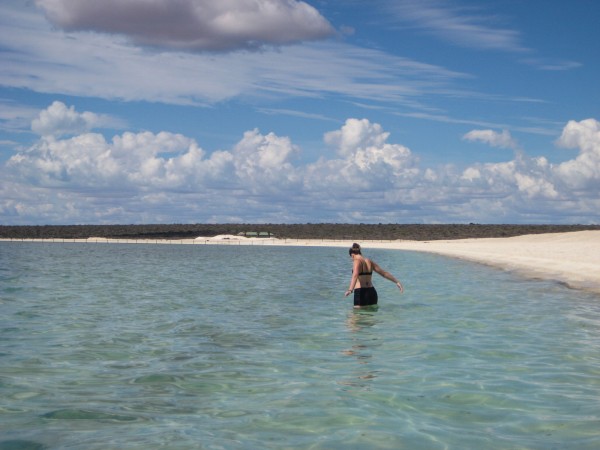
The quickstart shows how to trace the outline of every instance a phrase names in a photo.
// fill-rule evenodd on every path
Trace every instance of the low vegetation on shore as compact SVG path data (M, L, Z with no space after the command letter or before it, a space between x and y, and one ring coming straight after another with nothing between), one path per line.
M365 240L428 240L501 237L506 237L529 234L554 233L588 230L600 230L600 225L532 225L440 224L431 225L413 224L319 224L159 224L137 225L79 225L11 226L0 226L0 238L25 239L82 239L93 237L128 239L192 239L200 236L209 237L226 234L234 235L251 232L262 233L272 233L276 238L299 239Z

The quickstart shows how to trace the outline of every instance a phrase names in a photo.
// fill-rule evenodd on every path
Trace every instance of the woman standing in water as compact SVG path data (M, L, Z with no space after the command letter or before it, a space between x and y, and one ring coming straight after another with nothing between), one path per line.
M374 271L385 278L395 283L402 294L403 288L401 282L388 272L384 270L373 261L362 256L361 251L361 246L355 242L349 250L349 254L353 261L353 269L352 276L349 288L345 293L346 297L354 292L354 308L358 308L365 306L376 305L378 301L378 295L372 283L372 273Z

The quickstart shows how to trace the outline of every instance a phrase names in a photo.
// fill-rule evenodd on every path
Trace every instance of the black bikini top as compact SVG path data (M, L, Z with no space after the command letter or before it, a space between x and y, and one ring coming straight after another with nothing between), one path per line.
M361 276L366 275L372 275L372 261L371 264L371 269L369 270L366 258L365 260L361 261L361 272L357 275Z

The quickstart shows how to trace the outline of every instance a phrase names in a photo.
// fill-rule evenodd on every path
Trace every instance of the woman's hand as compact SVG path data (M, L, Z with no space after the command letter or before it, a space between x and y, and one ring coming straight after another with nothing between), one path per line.
M400 290L401 293L405 292L404 291L404 289L402 283L398 281L396 284L396 285Z

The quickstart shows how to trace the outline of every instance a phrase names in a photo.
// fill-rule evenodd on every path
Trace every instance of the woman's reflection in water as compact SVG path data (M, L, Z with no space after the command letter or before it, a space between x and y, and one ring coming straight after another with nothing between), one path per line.
M339 381L339 384L350 387L366 390L370 390L370 384L377 376L378 371L372 367L373 359L373 349L377 347L381 344L379 335L374 327L379 321L377 317L378 305L368 307L359 309L354 309L349 312L346 322L349 331L352 344L350 348L342 351L342 354L355 358L358 363L358 367L353 371L352 376L348 379Z

